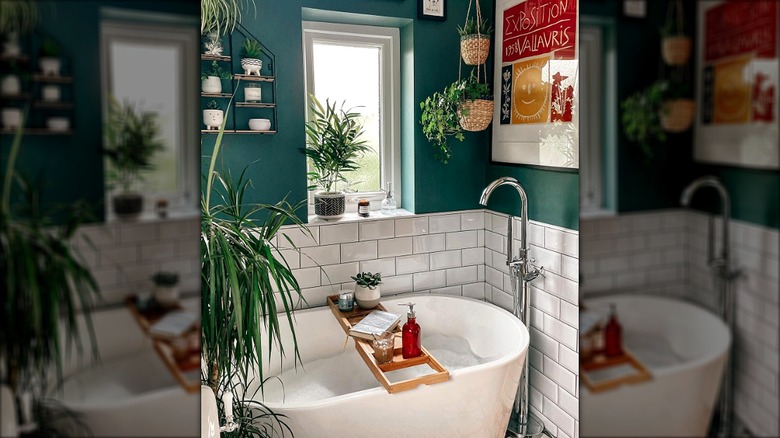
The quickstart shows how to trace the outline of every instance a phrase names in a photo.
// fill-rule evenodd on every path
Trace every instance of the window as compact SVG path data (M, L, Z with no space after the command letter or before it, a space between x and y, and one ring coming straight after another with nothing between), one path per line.
M358 182L350 188L358 192L355 196L348 196L348 200L353 202L360 197L372 200L372 209L378 208L387 182L392 182L396 203L400 206L400 59L399 30L394 28L311 22L303 22L303 31L306 95L313 94L323 103L327 99L338 104L344 101L344 108L352 108L362 114L367 143L376 153L367 155L359 162L360 168L345 175L352 182ZM307 98L307 117L309 100Z
M604 214L614 210L614 150L615 140L614 133L617 128L614 85L615 71L613 43L613 27L608 23L592 23L584 19L580 34L580 101L584 105L580 114L580 210L583 216Z
M144 213L152 213L156 200L165 199L173 212L197 212L199 190L197 173L199 158L196 121L190 109L199 105L191 90L196 89L198 39L195 24L139 22L139 12L127 13L111 9L101 22L101 51L103 94L103 115L107 111L109 99L114 98L120 103L128 102L141 111L155 113L160 127L160 136L165 148L153 155L154 169L144 172L142 185L139 189L144 195ZM107 192L106 196L107 218L113 217ZM154 14L153 19L159 22L164 15Z

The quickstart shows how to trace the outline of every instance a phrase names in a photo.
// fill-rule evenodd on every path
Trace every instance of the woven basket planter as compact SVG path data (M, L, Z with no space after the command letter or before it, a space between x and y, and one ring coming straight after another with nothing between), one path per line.
M692 46L691 38L686 36L674 36L672 37L666 37L662 39L662 56L667 65L676 66L686 65L690 57Z
M480 65L485 63L489 53L490 43L490 39L489 35L470 34L461 37L461 55L466 65Z
M661 120L661 125L665 131L673 133L680 133L686 131L691 127L695 113L695 102L691 99L673 99L664 102L659 115Z
M460 104L458 109L459 123L464 130L472 132L482 131L486 129L492 121L494 104L493 100L483 99L476 99L472 101L467 99Z

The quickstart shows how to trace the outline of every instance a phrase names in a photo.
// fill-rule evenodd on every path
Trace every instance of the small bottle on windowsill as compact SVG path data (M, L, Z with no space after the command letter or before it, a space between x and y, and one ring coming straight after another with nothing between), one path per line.
M370 205L370 201L366 199L359 199L358 202L358 215L362 217L369 217Z

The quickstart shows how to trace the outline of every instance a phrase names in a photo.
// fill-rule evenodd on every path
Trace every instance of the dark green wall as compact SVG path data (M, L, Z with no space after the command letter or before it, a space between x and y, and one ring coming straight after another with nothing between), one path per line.
M732 215L736 219L780 229L780 171L757 170L699 163L693 160L693 129L681 134L669 134L667 143L655 146L653 160L648 164L636 145L630 143L619 128L617 154L617 211L622 212L637 211L678 207L680 194L684 187L698 176L709 174L719 177L732 195ZM615 18L618 57L617 68L617 94L620 101L653 82L661 72L659 28L665 23L668 7L667 1L647 1L648 18L640 19L622 17L622 0L582 0L580 14ZM694 37L694 44L698 43L695 37L697 4L683 1L685 12L685 27L688 34ZM703 194L696 197L692 206L712 211L719 211L718 199ZM696 58L692 55L690 65L690 77L695 78Z
M72 124L75 128L75 135L26 135L23 139L21 152L17 164L17 169L33 177L41 179L43 185L42 200L44 208L70 204L83 199L91 206L97 220L102 220L104 215L103 204L104 188L103 157L100 151L102 140L101 105L100 20L100 8L106 6L129 9L174 13L196 17L200 14L199 3L189 0L167 1L146 0L104 1L53 1L39 0L39 28L50 35L62 45L63 51L71 58L66 61L72 68L74 101ZM3 174L12 136L1 135Z
M306 196L305 161L301 151L305 143L303 124L305 111L301 21L303 8L361 14L356 22L375 23L377 16L397 18L401 25L402 65L402 99L403 207L417 213L426 213L481 208L477 202L482 189L499 173L518 177L527 189L533 207L529 207L531 219L577 229L577 175L517 166L498 166L489 163L490 132L468 133L464 142L453 141L454 153L449 165L440 164L434 157L435 149L426 141L418 122L420 115L419 102L458 78L459 41L456 26L463 23L469 2L449 1L446 22L417 20L417 1L373 0L356 2L348 0L295 0L280 2L257 0L258 18L244 16L243 24L276 55L278 134L269 136L239 135L225 136L225 153L220 159L235 172L251 162L249 175L255 183L251 201L272 202L289 194L291 200L299 200ZM214 136L204 136L203 156L210 156L213 149ZM483 0L481 4L485 15L493 14L493 2ZM491 208L508 208L504 203L491 204ZM545 198L552 191L556 197ZM512 208L512 213L517 214L519 210ZM493 77L490 67L488 77Z

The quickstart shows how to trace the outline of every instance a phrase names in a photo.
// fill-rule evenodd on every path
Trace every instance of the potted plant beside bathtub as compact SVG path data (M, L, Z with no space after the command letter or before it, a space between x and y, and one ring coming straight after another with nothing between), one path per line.
M40 195L33 184L14 168L21 146L22 128L18 127L11 143L4 169L0 169L0 279L0 370L0 387L5 387L4 394L15 393L15 401L23 414L21 423L36 424L31 432L41 437L42 428L47 422L45 416L52 413L51 404L45 397L53 382L58 386L62 383L64 359L81 358L87 350L94 361L97 357L97 345L91 317L95 302L100 298L98 286L75 246L71 245L84 218L80 205L74 205L66 220L55 227L53 219L45 216L37 202ZM22 196L12 196L12 191ZM3 403L3 411L8 407Z
M152 276L152 280L155 286L154 291L154 298L157 303L164 307L173 307L178 303L179 297L179 290L178 286L179 282L179 276L176 272L159 271Z
M314 193L314 203L315 213L319 218L327 220L338 219L344 215L346 204L346 196L344 190L350 185L344 173L358 169L357 160L370 150L363 138L363 127L360 114L351 110L345 110L342 105L337 108L336 103L330 103L327 99L324 106L311 94L311 117L305 126L307 145L304 152L308 159L310 169L308 176L310 183L308 190L323 189Z
M311 236L310 232L294 212L305 204L290 205L285 198L274 204L251 204L244 202L246 192L251 189L251 181L245 178L245 169L236 178L229 170L217 171L225 125L223 121L213 148L201 196L201 307L202 383L210 387L217 399L223 426L226 421L225 401L232 400L232 408L238 428L233 434L239 436L272 436L271 428L277 431L284 427L283 420L256 403L244 403L244 392L254 375L262 383L264 379L263 365L272 359L269 355L261 356L264 332L268 334L268 344L278 346L281 354L289 353L291 348L295 358L300 361L292 316L294 302L302 298L300 288L286 259L276 246L276 241L287 241L282 225L287 224ZM280 327L285 323L289 324L292 339L290 343L282 342ZM225 394L233 395L223 400Z
M354 296L358 306L364 309L370 309L376 307L379 303L381 296L381 291L380 287L381 281L381 273L362 272L354 276L351 277L356 283Z

